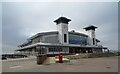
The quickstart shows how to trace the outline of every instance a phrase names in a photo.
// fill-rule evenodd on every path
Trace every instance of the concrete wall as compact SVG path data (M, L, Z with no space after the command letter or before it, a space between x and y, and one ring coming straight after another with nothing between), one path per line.
M69 40L68 33L68 24L62 23L58 24L57 23L58 36L59 42L63 44L68 44L69 43L68 38ZM67 42L64 42L64 34L68 35L67 36Z
M94 30L89 30L88 33L88 43L89 45L93 45L93 37L94 39L94 45L97 45L96 41L95 32Z

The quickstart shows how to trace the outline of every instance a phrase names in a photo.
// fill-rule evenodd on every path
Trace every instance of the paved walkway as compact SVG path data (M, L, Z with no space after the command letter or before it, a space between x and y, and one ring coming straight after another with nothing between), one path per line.
M36 64L36 60L35 59L33 60L24 60L17 62L14 61L10 62L3 62L3 72L117 72L118 70L118 57L106 57L102 58L91 58L85 59L71 60L70 62L66 63L53 63L49 64L39 65Z
M55 57L48 57L44 62L43 64L46 64L55 63Z
M2 62L6 62L13 61L18 61L23 60L34 59L37 57L33 56L29 56L31 57L21 58L15 58L11 59L7 58L7 60L2 60Z

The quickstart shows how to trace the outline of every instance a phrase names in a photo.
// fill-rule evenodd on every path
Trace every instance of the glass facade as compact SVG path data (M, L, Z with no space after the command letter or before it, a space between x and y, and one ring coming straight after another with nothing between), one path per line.
M69 36L69 43L72 44L78 44L83 45L87 45L87 38L83 36L80 36L73 35Z
M62 52L62 48L60 48L50 47L49 50L49 52Z

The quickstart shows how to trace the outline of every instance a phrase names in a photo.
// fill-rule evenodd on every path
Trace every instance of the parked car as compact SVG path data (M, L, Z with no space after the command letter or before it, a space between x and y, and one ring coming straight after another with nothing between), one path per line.
M2 57L2 60L7 60L7 58L6 57Z

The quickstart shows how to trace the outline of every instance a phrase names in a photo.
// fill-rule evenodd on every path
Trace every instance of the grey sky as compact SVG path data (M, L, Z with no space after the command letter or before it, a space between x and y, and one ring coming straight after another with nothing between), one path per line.
M85 27L89 25L89 24L93 24L97 26L98 27L96 31L96 37L100 40L102 45L107 47L112 50L118 50L118 3L116 2L76 2L78 3L70 2L72 3L66 2L59 2L61 3L53 2L45 2L47 3L37 2L39 3L33 2L29 3L25 2L18 2L20 3L14 2L6 2L2 4L2 38L3 42L2 43L3 48L2 46L3 53L11 53L15 50L16 50L18 45L26 41L27 38L37 33L42 32L52 31L56 30L56 26L54 22L53 21L59 17L62 16L66 16L66 17L71 19L72 20L69 25L69 31L75 29L77 32L86 33L83 29Z

